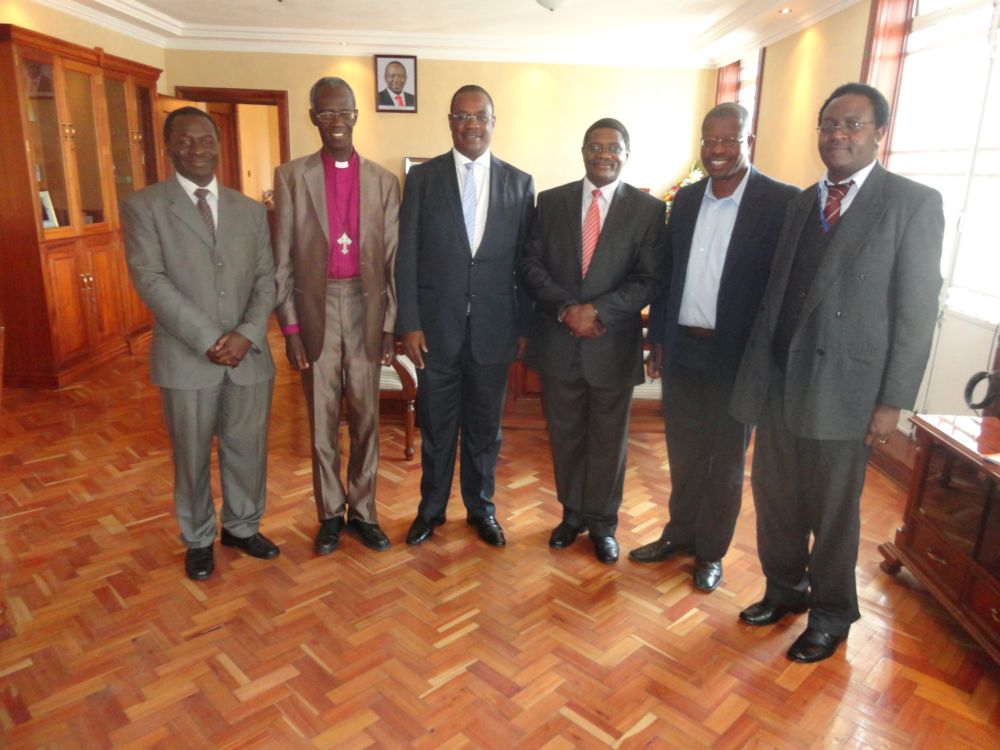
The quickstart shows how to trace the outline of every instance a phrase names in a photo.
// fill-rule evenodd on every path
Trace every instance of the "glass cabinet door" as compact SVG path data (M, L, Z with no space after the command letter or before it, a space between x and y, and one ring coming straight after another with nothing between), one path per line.
M130 127L126 80L105 76L105 92L109 123L111 152L116 199L121 200L132 194L139 187L135 183L133 159L133 143L135 131Z
M65 94L70 131L69 136L75 159L79 197L80 223L85 226L106 222L105 200L101 177L101 160L98 145L98 124L93 86L93 75L67 67L64 71Z
M137 150L137 160L141 167L141 175L144 183L140 187L151 185L158 181L156 153L155 113L154 109L155 99L155 88L146 85L136 84L135 89L137 125L136 139L135 143Z
M69 124L60 120L55 94L54 79L54 65L49 61L22 57L20 68L23 90L26 96L26 121L32 170L41 206L41 221L44 229L53 229L70 225L70 199L63 156L63 140L69 134Z

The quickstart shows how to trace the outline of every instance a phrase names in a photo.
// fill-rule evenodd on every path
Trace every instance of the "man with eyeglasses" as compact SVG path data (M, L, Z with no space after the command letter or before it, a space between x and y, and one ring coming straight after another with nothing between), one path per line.
M396 271L398 302L397 330L404 351L418 368L418 420L421 432L421 500L406 540L411 545L423 544L444 521L454 473L457 442L461 444L460 485L467 521L488 545L505 546L504 532L496 518L494 498L496 464L501 442L501 422L509 363L522 356L530 323L531 303L518 284L516 270L528 233L534 209L534 188L531 176L496 158L489 149L495 121L493 101L485 88L468 84L454 92L448 117L454 149L411 169L407 176L400 217L400 235Z
M277 314L285 339L287 360L301 375L310 421L314 494L320 525L313 546L318 555L331 554L338 546L345 525L366 547L380 552L391 545L377 522L375 491L378 461L379 379L381 365L393 362L396 303L392 271L397 247L399 188L397 178L377 164L360 156L353 147L353 130L359 116L353 91L343 78L319 78L310 91L310 119L317 129L322 145L320 151L279 166L275 172L276 229L274 243L278 300ZM338 439L342 396L346 395L350 444L346 489L341 478Z
M741 611L741 620L754 626L771 625L789 614L809 611L807 628L788 649L790 660L812 663L832 656L859 616L855 575L860 529L859 503L871 446L885 442L895 429L901 409L912 409L928 358L937 311L944 221L941 196L937 191L887 171L877 162L877 149L889 126L889 105L881 93L866 84L850 83L837 88L821 106L818 119L818 151L827 171L822 180L791 201L779 241L770 278L734 388L732 414L737 420L757 424L751 482L757 514L757 547L767 585L762 600Z
M694 586L711 593L722 580L722 560L731 543L741 503L745 455L752 428L732 418L728 413L734 379L765 287L787 203L800 189L769 178L750 165L750 149L754 140L747 110L736 103L722 103L710 110L703 119L700 157L708 178L677 192L667 231L667 267L665 288L650 309L647 339L651 348L646 367L649 377L662 378L662 402L670 475L669 519L659 539L629 552L630 560L642 563L660 562L680 553L695 555Z
M641 310L657 296L664 256L665 203L621 181L620 176L629 156L629 133L620 121L608 117L594 122L585 132L581 149L586 176L580 180L540 193L537 215L521 268L522 281L535 300L535 320L526 363L541 374L543 407L548 426L557 493L563 515L548 542L554 548L570 547L583 529L588 532L596 558L607 565L618 561L619 547L615 536L624 483L629 416L634 386L643 382Z

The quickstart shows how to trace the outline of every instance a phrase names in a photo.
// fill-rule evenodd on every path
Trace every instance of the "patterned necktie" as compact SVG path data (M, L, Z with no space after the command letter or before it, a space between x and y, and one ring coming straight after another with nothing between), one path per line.
M462 201L463 216L470 247L474 250L475 226L476 218L477 200L475 178L475 162L469 162L465 164L467 171L463 188Z
M206 199L210 192L207 188L197 188L194 193L198 200L196 206L214 242L215 239L215 225L211 209Z
M600 212L599 201L601 194L600 189L593 189L592 194L592 200L584 219L582 234L582 274L584 278L587 273L596 248L600 233Z
M403 97L400 95L396 95L395 99L396 99L397 106L401 107L405 106L404 103Z
M824 233L831 231L839 219L842 201L854 183L850 181L846 183L835 184L825 183L828 193L823 212L823 220L822 224Z

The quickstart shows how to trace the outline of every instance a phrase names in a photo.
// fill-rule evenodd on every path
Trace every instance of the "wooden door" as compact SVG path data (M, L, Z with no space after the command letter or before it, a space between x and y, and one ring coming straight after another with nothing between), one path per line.
M88 308L88 327L91 349L95 353L120 345L123 338L123 307L119 292L121 283L124 260L112 235L85 238L79 241L79 251L83 259L81 264L87 268L86 301Z
M108 161L106 108L103 86L103 76L99 68L67 60L63 62L61 94L65 103L71 158L67 160L71 201L73 208L72 222L77 231L87 233L107 231L111 225L109 206L109 193L113 192Z
M207 103L208 111L219 128L220 155L217 176L220 183L235 190L242 192L242 169L239 151L239 135L236 105L229 103Z
M77 252L76 241L72 240L51 245L41 251L48 289L49 312L54 360L58 367L77 357L86 355L90 349L88 280L89 269Z

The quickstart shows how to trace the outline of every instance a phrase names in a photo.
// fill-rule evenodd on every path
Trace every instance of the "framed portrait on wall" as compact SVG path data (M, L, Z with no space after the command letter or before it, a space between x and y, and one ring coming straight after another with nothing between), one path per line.
M398 112L413 113L417 112L417 61L415 56L399 55L384 55L378 54L374 56L376 91L376 112Z

